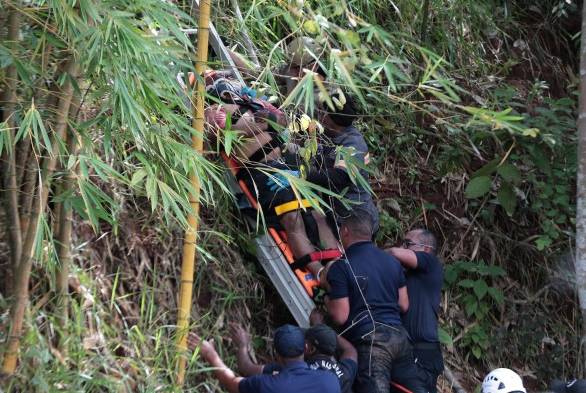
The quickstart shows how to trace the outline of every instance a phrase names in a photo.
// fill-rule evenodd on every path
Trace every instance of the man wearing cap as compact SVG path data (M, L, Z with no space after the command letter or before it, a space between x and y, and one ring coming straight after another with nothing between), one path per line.
M305 360L311 369L331 372L337 377L342 393L351 393L357 370L357 356L356 351L350 342L341 337L338 337L334 330L326 325L320 323L311 327L305 331ZM264 365L257 364L250 358L251 342L250 335L239 325L234 325L232 333L233 339L238 347L237 357L238 369L241 374L248 376L262 374L277 374L283 370L282 365L278 363L272 363ZM335 358L336 351L340 353L339 360Z
M358 354L358 372L354 388L356 393L387 393L390 389L391 380L398 383L415 393L426 392L418 379L408 335L401 323L400 314L409 308L409 302L403 269L395 258L376 247L372 241L372 221L367 217L353 213L343 219L340 231L340 238L346 252L346 259L333 262L326 274L330 288L326 305L330 316L334 322L339 325L344 336L356 347Z
M318 370L313 370L304 362L303 357L305 346L305 339L303 331L298 327L290 325L284 325L276 330L274 336L274 347L277 354L277 360L282 367L279 373L274 375L262 374L244 378L238 376L229 368L225 364L219 356L212 343L201 339L193 333L189 333L188 342L189 347L192 351L199 346L201 355L214 369L214 375L221 385L231 393L295 393L299 392L316 393L340 393L340 388L337 379L332 373Z
M305 333L306 346L305 357L306 361L312 369L328 370L332 372L337 376L341 389L341 393L351 393L353 384L357 373L357 354L356 350L350 342L344 338L337 335L333 329L323 323L323 319L315 320L315 312L312 312L310 319L312 323L318 323L307 329ZM339 360L336 360L336 352L340 353Z
M436 393L437 378L443 371L444 367L443 358L438 335L438 319L443 281L443 265L436 255L437 241L433 233L425 229L416 229L408 232L405 236L400 247L394 247L386 250L399 261L405 270L406 280L410 303L409 310L401 316L403 324L407 330L413 343L413 350L419 378L430 393Z

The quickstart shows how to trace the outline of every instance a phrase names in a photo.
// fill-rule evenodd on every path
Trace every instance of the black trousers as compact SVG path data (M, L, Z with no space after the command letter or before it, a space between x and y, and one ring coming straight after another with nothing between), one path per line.
M375 332L354 343L358 353L358 371L354 387L355 393L388 393L391 389L391 381L395 382L416 393L425 393L426 391L421 382L413 356L412 347L405 329L401 326L394 326L378 325Z
M437 393L437 379L444 369L444 365L442 351L439 343L414 343L413 353L415 358L415 363L417 367L417 373L420 384L424 386L427 392L432 393Z

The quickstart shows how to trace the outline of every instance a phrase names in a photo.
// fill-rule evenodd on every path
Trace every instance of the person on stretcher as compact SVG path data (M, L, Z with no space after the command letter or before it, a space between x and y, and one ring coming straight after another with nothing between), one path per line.
M282 141L278 134L287 123L284 113L265 101L253 98L254 93L235 81L221 77L214 80L208 75L206 79L208 96L217 97L223 103L215 103L206 108L205 115L208 132L223 141L222 133L230 121L230 129L239 133L244 142L234 147L232 155L242 166L237 174L238 178L243 180L259 203L268 219L276 218L287 234L287 241L297 262L296 267L302 268L320 256L315 253L317 244L322 243L328 249L338 250L338 243L325 218L311 211L308 200L299 201L291 186L278 186L279 170L286 174L292 168L286 165L282 157ZM305 226L313 228L311 241ZM319 267L312 263L312 273L317 274Z

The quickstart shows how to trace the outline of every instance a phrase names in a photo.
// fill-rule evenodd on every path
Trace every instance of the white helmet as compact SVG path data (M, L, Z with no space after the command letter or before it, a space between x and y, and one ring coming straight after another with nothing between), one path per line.
M521 377L515 372L506 368L499 368L490 372L485 378L482 384L481 393L508 393L519 392L526 393Z

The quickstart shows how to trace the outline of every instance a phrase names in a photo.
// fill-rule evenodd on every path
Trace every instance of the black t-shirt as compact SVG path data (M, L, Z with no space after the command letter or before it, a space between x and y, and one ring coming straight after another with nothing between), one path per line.
M324 355L319 355L311 359L306 361L310 369L315 370L323 370L333 372L338 379L340 385L341 393L352 393L352 388L357 372L358 367L356 361L349 359L342 359L339 361L333 360L329 357ZM263 366L263 374L274 375L278 374L282 370L282 366L276 363L271 363Z
M409 297L409 308L407 313L402 316L402 321L411 338L415 342L439 342L438 335L438 315L441 298L441 292L443 284L443 266L439 259L434 255L423 252L415 252L417 259L417 267L414 269L407 269L406 274L406 279Z
M352 244L346 251L346 260L338 260L331 267L327 275L327 279L331 287L329 294L331 299L338 299L348 297L350 306L349 318L342 328L345 337L352 342L356 342L374 329L373 322L396 326L401 325L400 310L398 303L398 290L406 285L404 272L398 260L394 257L375 246L372 242L366 241ZM364 300L369 304L370 314Z
M370 161L370 157L367 144L361 132L355 126L348 126L338 135L334 137L327 143L320 145L321 151L314 163L318 170L322 171L327 168L338 168L348 173L348 179L346 184L341 188L345 188L342 193L345 198L357 203L348 208L335 198L332 201L333 208L338 218L347 216L349 210L361 210L371 217L374 231L375 233L378 228L379 222L378 211L372 199L372 195L359 183L356 184L350 180L352 176L356 179L356 175L350 176L345 158L353 161L354 167L368 165ZM359 172L367 182L369 178L368 172L360 167ZM339 154L338 147L343 147L349 150L347 155ZM327 187L328 185L321 185Z
M357 362L351 359L342 359L339 361L333 360L329 357L320 355L307 361L310 368L314 370L325 370L333 372L339 380L341 391L341 393L352 393L352 386L357 373Z

